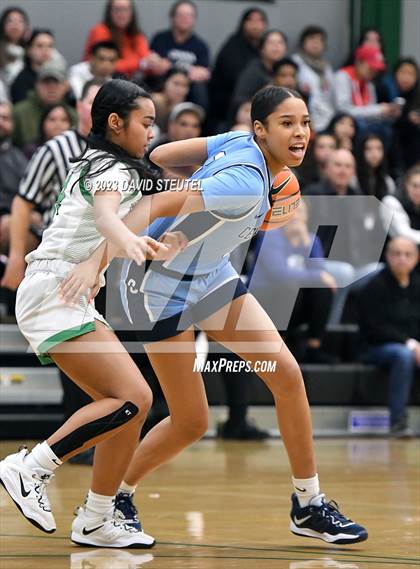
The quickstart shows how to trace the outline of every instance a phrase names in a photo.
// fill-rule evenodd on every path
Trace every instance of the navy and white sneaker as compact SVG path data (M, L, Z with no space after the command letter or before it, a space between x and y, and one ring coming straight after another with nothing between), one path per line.
M152 548L155 544L155 539L151 536L136 528L127 524L122 520L116 519L115 516L92 518L87 516L84 507L79 507L76 511L76 517L72 524L71 540L75 543L82 546L113 548Z
M307 507L300 507L297 495L292 493L292 504L290 530L296 535L321 539L329 543L342 544L349 544L364 541L369 537L366 529L358 524L347 518L339 511L337 503L333 501L325 502L325 494L321 494L313 498Z
M115 498L115 512L114 514L117 519L123 520L125 524L129 525L135 528L139 531L142 531L142 526L140 520L138 516L138 511L135 505L133 500L134 494L131 495L126 492L118 492Z

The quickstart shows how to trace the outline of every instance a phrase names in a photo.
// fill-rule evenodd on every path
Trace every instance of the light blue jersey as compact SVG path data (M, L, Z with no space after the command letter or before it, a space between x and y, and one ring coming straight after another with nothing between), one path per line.
M230 252L242 243L251 239L256 233L270 207L268 196L271 180L262 152L255 142L251 133L239 132L230 132L206 138L208 157L204 164L191 176L191 180L199 180L205 207L205 211L174 218L159 219L152 223L146 232L156 240L166 231L182 231L188 239L189 243L186 249L169 261L162 263L164 267L182 274L197 275L210 273L225 261Z
M271 179L262 153L251 133L231 132L207 138L208 157L204 164L194 173L191 179L200 181L202 195L205 206L204 211L173 218L156 219L145 232L157 240L166 231L182 231L188 239L188 246L169 261L155 262L139 267L132 261L125 261L121 276L120 287L121 302L129 322L135 326L138 338L145 342L155 341L175 335L233 300L247 291L229 260L229 253L243 243L250 240L256 233L270 207L269 194Z

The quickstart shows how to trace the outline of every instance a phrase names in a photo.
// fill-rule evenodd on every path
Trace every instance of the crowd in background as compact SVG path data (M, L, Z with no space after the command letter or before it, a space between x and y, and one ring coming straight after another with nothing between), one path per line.
M312 24L302 29L297 46L290 45L284 31L271 29L265 11L255 7L247 9L218 52L211 58L207 42L194 31L199 15L195 3L183 0L174 3L169 12L169 27L150 38L140 26L136 5L130 0L107 0L103 20L90 28L81 62L67 67L65 56L56 49L54 29L33 29L23 8L9 7L0 16L0 216L3 287L15 291L24 272L24 253L36 246L68 168L68 159L82 149L89 127L88 86L99 86L111 78L120 77L137 82L151 92L157 112L153 146L171 141L232 130L251 131L250 106L254 92L269 83L298 90L307 103L312 120L310 146L302 166L296 172L306 204L288 227L257 236L245 265L257 295L261 294L274 307L269 295L278 296L278 286L290 300L290 311L278 316L279 329L308 324L307 349L302 359L311 362L334 363L338 355L325 353L321 345L326 326L342 323L349 295L388 267L384 247L390 238L403 237L414 246L415 260L420 241L420 63L413 57L401 57L391 69L385 62L382 37L376 28L365 29L357 46L337 70L328 61L327 31ZM405 345L419 366L420 310L417 303L410 312L416 320L407 334L388 338ZM369 197L373 199L344 201L346 214L334 198ZM409 270L411 282L419 278L419 264ZM25 239L18 226L25 208ZM339 243L339 255L334 255L334 243ZM48 142L57 139L56 147Z

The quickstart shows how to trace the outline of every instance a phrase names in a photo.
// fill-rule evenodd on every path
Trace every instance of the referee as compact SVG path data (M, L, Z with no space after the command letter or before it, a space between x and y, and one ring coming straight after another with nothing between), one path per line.
M104 82L97 80L91 80L85 84L76 108L78 117L77 129L70 129L48 141L39 148L29 163L19 186L18 193L13 199L10 220L10 238L9 259L0 286L13 290L17 289L24 276L26 266L25 256L28 252L28 238L31 233L35 234L40 242L43 230L48 226L52 219L56 199L64 183L71 165L70 159L81 155L86 147L85 139L91 128L91 107L97 92ZM92 400L60 371L60 376L64 394L63 402L66 418ZM42 213L42 229L31 226L31 214L35 209ZM89 451L78 455L73 462L91 463L93 454Z

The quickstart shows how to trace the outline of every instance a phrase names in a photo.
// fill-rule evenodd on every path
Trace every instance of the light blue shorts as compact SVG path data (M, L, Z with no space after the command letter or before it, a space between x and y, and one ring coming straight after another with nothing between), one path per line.
M146 272L133 262L125 263L120 284L121 301L126 315L138 336L143 342L154 341L174 336L190 326L209 316L239 296L248 292L240 278L227 257L218 268L207 274L194 276L182 275L166 269L156 262L146 268Z

